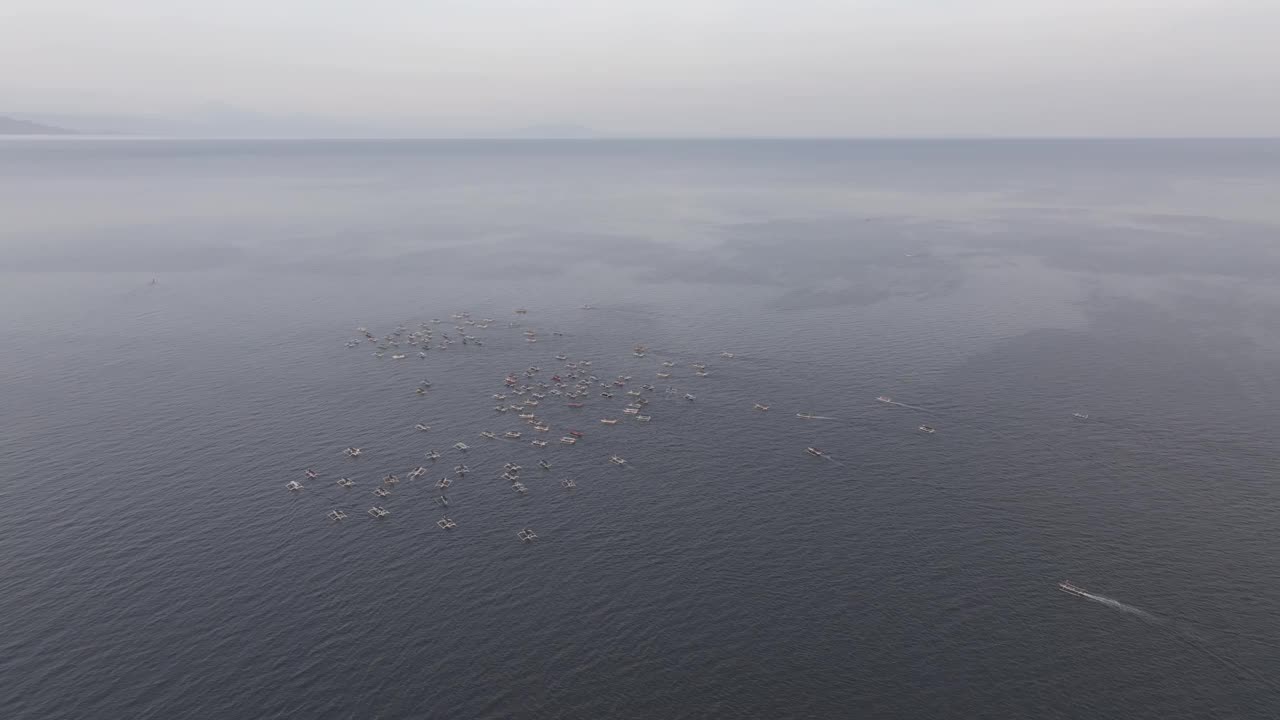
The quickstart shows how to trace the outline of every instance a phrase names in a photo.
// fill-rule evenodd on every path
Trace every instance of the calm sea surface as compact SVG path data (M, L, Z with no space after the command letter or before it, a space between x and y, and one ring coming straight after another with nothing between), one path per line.
M1280 713L1280 219L1280 142L320 142L9 140L0 144L0 710L3 718L1273 718ZM507 373L539 365L538 381L565 370L557 354L588 361L598 378L656 385L639 424L595 388L579 410L548 394L536 410L552 427L545 450L528 444L542 433L493 408ZM347 348L363 326L379 337L426 322L436 333L426 358L375 357L373 343ZM465 329L484 343L436 347L463 310L494 323ZM448 489L448 511L435 504L436 482L461 461L473 470ZM371 490L422 463L430 470L381 500ZM524 497L497 476L504 462L523 464ZM484 431L523 430L521 441L483 439ZM574 447L556 442L571 427L587 433ZM1087 589L1093 598L1059 592L1062 579ZM376 503L393 513L379 522L365 514Z

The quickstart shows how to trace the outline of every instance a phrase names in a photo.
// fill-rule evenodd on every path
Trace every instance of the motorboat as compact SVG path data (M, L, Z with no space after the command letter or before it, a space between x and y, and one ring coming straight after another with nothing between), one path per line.
M430 426L419 423L414 425L415 430L424 432L431 430Z
M548 432L550 429L550 427L544 424L536 424L532 426L534 430L540 432Z
M437 524L441 529L448 530L456 527L456 523L449 517L446 516L437 521Z
M541 448L545 448L548 443L542 440L531 440L531 445Z
M508 408L502 405L498 405L494 407L494 410L498 412L507 412Z
M384 488L380 487L374 489L373 493L380 497L385 497L390 496L391 492Z
M1083 420L1088 420L1090 416L1088 413L1081 413L1077 412L1073 413L1073 417Z
M567 407L572 408L580 408L584 407L584 403L578 402L571 402L567 403Z
M517 481L513 483L512 488L517 492L523 494L527 494L527 487L522 483Z
M577 442L577 438L566 436L560 439L561 444L572 445Z
M567 356L563 354L558 354L554 357L558 360L563 361L567 360Z
M894 401L888 396L882 395L877 398L877 401L884 403L891 403Z
M576 482L572 479L562 479L561 482L562 487L568 488L572 488L576 487Z
M584 437L584 433L580 431L571 429L568 430L568 434L576 438L580 438Z
M600 423L608 425L616 425L619 421L616 419L600 419Z
M652 417L647 415L637 415L636 420L640 422L648 422L652 420Z
M291 491L297 491L303 489L304 487L300 482L296 481L291 481L286 484L286 488Z
M329 519L333 521L340 521L346 519L347 517L346 513L340 510L334 509L328 515Z
M539 465L542 469L547 470L551 470L551 465L548 461L544 460L540 460Z
M686 393L684 396L685 400L692 401L696 400L696 398L694 395Z
M520 540L527 543L534 541L538 537L530 528L525 528L517 532L517 535Z
M666 379L671 377L671 373L662 372L658 372L656 375L657 378L662 379Z
M662 364L663 367L674 367L675 363L670 361L664 361Z
M504 438L511 439L520 439L522 435L520 431L508 431L504 433Z
M492 432L488 431L483 431L479 434L483 437L490 439L496 439L496 434Z
M603 397L607 399L611 399L614 397L612 393L605 391L607 392L602 392L600 393L601 397Z
M1089 593L1085 590L1065 580L1058 583L1058 588L1062 591L1071 594L1084 597L1089 596Z
M754 409L760 411L768 411L770 406L758 403L754 403Z
M358 457L362 454L362 449L357 447L350 447L344 450L344 454L348 456L353 458Z
M922 424L918 428L919 431L931 434L936 432L936 429L931 426Z
M827 458L828 456L825 452L817 448L813 447L807 447L806 450L807 453L816 457Z
M720 357L728 359L731 359L735 357L734 353L730 352L721 352Z
M633 407L629 407L622 410L623 414L633 415L638 414L639 410Z
M625 465L627 461L619 456L615 454L610 457L610 462L617 465Z
M508 471L514 473L518 473L522 468L522 466L512 463L508 463L503 466Z
M453 447L458 450L464 452L469 450L469 446L462 442L457 442L459 443L455 443Z

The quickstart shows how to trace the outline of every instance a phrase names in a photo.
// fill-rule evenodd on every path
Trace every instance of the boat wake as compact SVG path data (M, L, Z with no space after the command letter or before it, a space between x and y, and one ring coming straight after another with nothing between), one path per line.
M1163 617L1113 599L1087 591L1063 580L1057 587L1062 591L1138 617L1152 625L1166 630L1177 640L1209 657L1242 678L1252 679L1268 687L1274 691L1280 692L1280 685L1258 672L1222 655L1210 647L1208 642L1195 633L1178 627L1176 619ZM1223 630L1229 634L1243 636L1243 634Z

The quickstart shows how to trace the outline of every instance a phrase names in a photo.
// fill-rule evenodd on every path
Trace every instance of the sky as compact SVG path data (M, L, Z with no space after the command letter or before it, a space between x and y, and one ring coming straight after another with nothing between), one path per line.
M182 117L217 107L278 116L322 118L425 135L483 133L530 125L574 124L612 135L769 136L1275 136L1280 125L1280 0L542 0L5 0L0 3L0 114L79 113Z

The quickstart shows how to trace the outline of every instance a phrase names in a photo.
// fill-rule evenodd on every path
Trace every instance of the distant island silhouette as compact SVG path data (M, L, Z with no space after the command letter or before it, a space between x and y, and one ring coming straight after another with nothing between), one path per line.
M74 132L63 128L26 121L0 115L0 135L61 135L74 134Z

